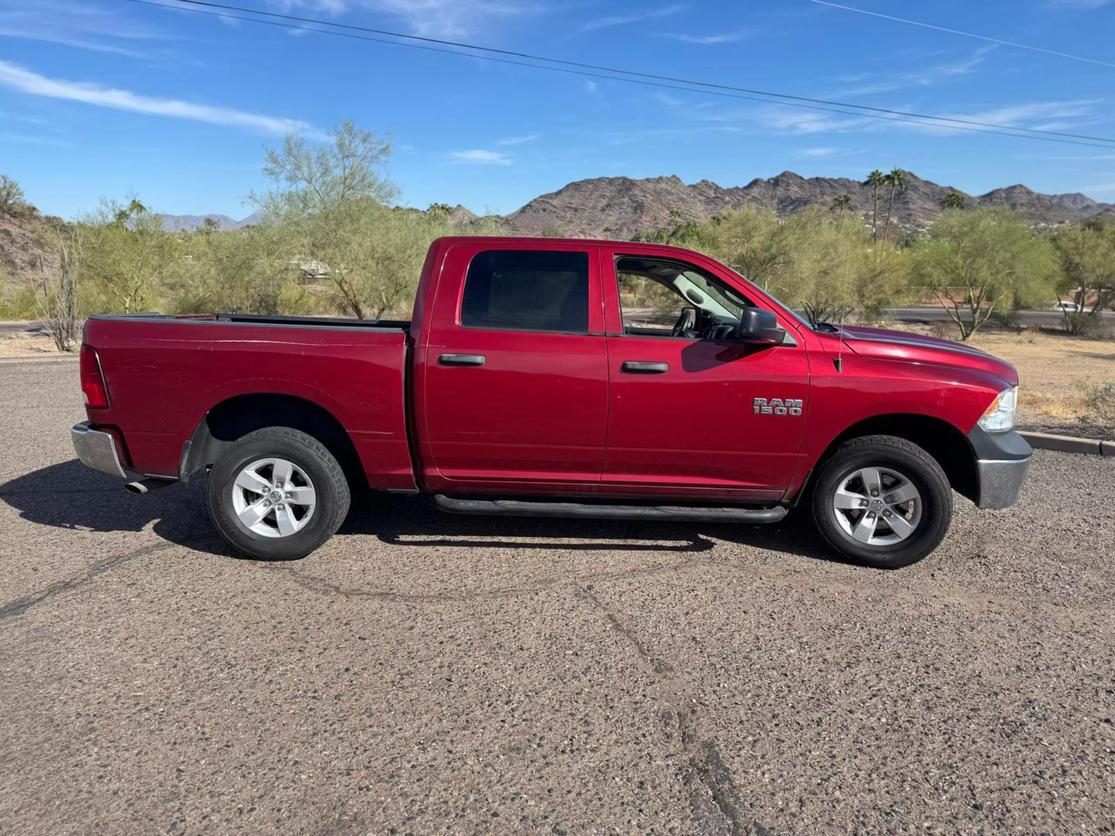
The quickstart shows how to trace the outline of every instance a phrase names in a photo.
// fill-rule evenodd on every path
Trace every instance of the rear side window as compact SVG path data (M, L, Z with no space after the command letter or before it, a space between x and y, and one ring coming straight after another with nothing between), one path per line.
M479 253L472 260L467 273L461 311L461 324L467 327L535 331L587 333L588 315L588 254L584 252L552 251L493 250Z

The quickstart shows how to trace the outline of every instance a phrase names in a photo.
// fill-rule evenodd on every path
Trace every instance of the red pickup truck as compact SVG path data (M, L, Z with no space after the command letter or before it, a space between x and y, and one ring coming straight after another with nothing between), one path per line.
M425 261L410 322L235 315L169 316L145 314L92 317L85 326L80 368L88 420L72 428L74 445L83 463L127 480L129 489L141 493L208 472L208 506L215 526L234 547L259 558L301 558L330 538L347 516L352 489L431 494L445 512L755 523L778 522L801 501L834 551L872 566L892 568L916 562L937 547L950 525L954 489L984 509L1009 506L1019 493L1032 450L1013 429L1018 380L1014 367L974 348L938 339L863 327L812 326L743 277L697 252L644 243L454 236L433 242Z

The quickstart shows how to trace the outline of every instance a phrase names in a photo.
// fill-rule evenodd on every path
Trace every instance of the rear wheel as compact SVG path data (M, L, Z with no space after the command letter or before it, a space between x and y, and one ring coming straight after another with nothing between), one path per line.
M350 505L349 485L335 457L317 440L304 432L284 427L269 427L247 434L231 445L214 465L209 476L207 501L211 518L221 535L234 547L254 557L271 560L297 559L313 551L331 537L343 522Z
M937 461L922 448L904 439L891 436L868 436L849 441L840 447L821 469L814 487L812 501L814 519L819 531L831 547L845 557L878 568L899 568L916 562L932 552L947 533L952 513L952 493L947 477Z

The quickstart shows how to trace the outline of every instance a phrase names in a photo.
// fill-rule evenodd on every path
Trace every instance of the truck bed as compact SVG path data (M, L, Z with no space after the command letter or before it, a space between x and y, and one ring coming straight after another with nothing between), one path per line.
M126 467L145 475L178 476L184 447L209 413L255 397L255 403L274 403L258 396L275 396L308 403L328 413L347 431L371 486L389 489L411 489L414 483L406 431L405 382L409 322L403 321L366 321L330 318L214 314L179 316L136 314L91 317L85 328L85 344L96 350L109 391L110 408L96 411L95 423L116 428L125 442Z

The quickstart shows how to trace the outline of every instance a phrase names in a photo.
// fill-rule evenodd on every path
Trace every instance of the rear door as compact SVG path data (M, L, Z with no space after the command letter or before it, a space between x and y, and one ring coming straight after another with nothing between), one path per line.
M710 262L692 263L672 258L604 251L601 255L609 338L610 409L607 458L601 490L700 498L730 497L760 501L780 499L798 464L809 391L809 364L805 345L757 346L714 340L714 334L701 335L702 324L737 318L743 306L763 303L747 296L747 286ZM794 323L780 320L780 324L793 335Z
M448 487L471 489L538 489L599 483L603 466L608 387L607 356L597 258L591 247L548 241L543 250L536 244L493 243L473 240L452 244L447 253L436 286L426 345L421 347L421 458L430 465L426 483L436 488L439 479Z

